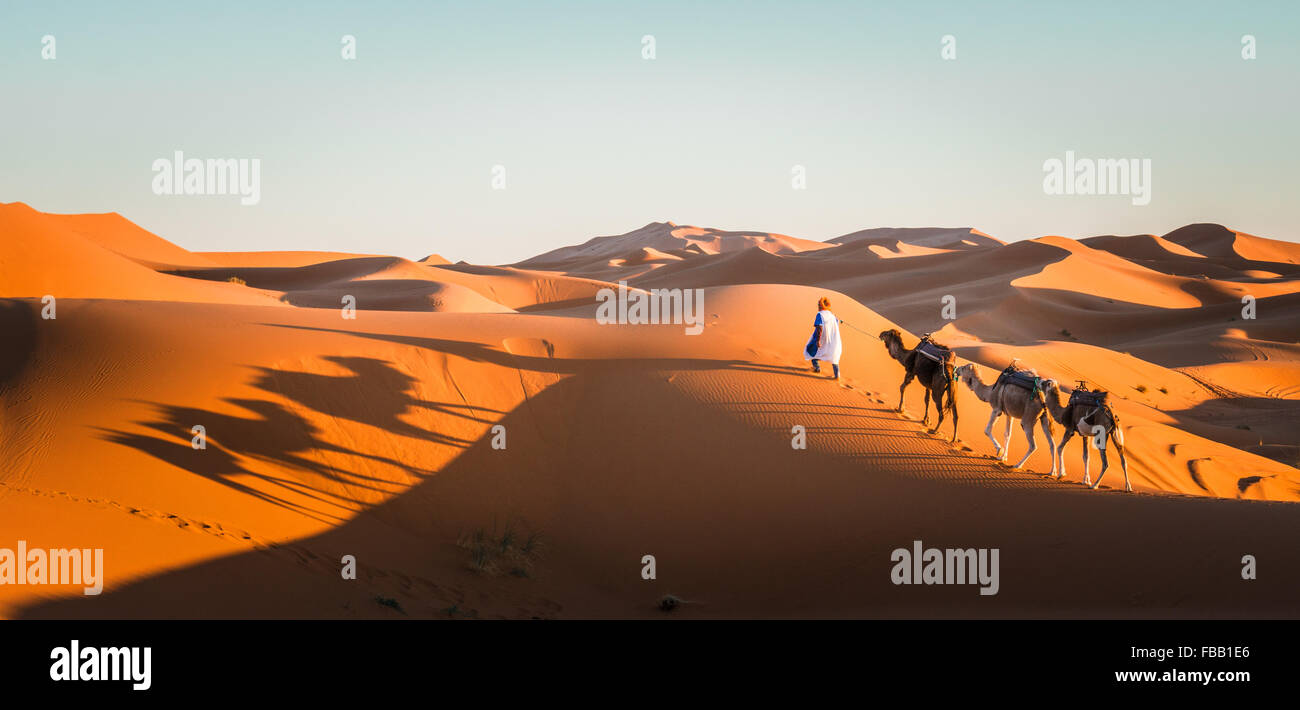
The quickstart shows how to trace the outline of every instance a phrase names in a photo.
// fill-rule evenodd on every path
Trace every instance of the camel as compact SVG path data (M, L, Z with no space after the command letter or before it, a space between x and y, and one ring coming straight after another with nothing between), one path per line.
M1053 477L1057 472L1056 446L1052 416L1048 413L1045 398L1041 390L1030 390L1007 381L1001 377L993 384L985 384L976 372L973 363L956 368L955 373L980 400L991 405L992 411L984 433L994 444L998 461L1007 462L1013 418L1018 419L1028 444L1028 450L1014 468L1022 468L1037 447L1034 429L1035 422L1039 424L1047 440L1051 456ZM1006 415L1004 439L1001 443L993 436L992 429L998 417Z
M952 444L956 442L958 415L955 398L955 379L953 373L952 352L942 365L920 354L914 349L904 348L899 330L891 329L881 333L880 337L891 357L901 363L907 373L900 387L900 400L896 411L903 412L904 391L915 377L926 387L924 425L929 426L929 408L931 396L933 396L939 419L930 433L938 433L946 410L951 410L953 422ZM940 405L946 392L946 403Z
M1084 484L1095 490L1100 484L1108 466L1105 442L1109 438L1120 455L1121 464L1125 479L1125 490L1129 493L1133 490L1128 476L1122 429L1117 416L1109 406L1061 405L1058 384L1053 380L1046 380L1043 384L1048 410L1053 419L1065 426L1065 433L1056 450L1060 459L1058 479L1066 475L1064 457L1066 443L1078 431L1083 441ZM1089 441L1100 450L1102 461L1102 469L1095 483L1090 481L1089 460L1090 451Z

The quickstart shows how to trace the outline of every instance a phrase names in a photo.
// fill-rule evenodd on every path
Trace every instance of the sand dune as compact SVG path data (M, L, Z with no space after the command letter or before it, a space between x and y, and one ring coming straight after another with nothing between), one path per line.
M924 228L875 228L855 232L827 240L831 244L867 244L898 255L916 255L941 251L966 251L1001 245L1005 243L973 228L946 229Z
M265 251L261 252L196 252L214 265L228 267L257 268L294 268L315 265L327 262L359 258L383 256L382 255L321 251Z
M96 214L65 215L49 214L43 215L46 220L104 248L154 270L179 266L206 266L215 264L204 256L190 252L142 228L116 213Z
M1294 245L1232 232L1217 225L1192 225L1161 237L1150 235L1127 237L1102 236L1081 240L1082 244L1111 253L1157 271L1171 275L1249 284L1254 288L1269 290L1276 280L1292 279L1300 274Z
M1122 236L1105 235L1083 239L1079 242L1093 248L1112 253L1127 259L1146 260L1158 260L1176 257L1203 258L1203 256L1181 245L1154 235L1144 235Z
M824 243L765 232L738 232L688 226L680 226L670 222L656 222L622 235L597 237L577 246L559 248L521 262L516 266L527 268L561 269L574 274L583 268L617 259L623 259L641 249L648 248L665 253L672 253L682 256L692 253L705 254L717 254L756 248L773 253L792 253L830 248Z
M549 272L541 272L503 267L483 267L461 264L431 267L430 272L433 278L457 284L473 290L487 298L513 309L523 309L570 303L576 300L590 302L601 288L610 287L609 283L589 278L567 276Z
M158 273L134 259L183 257L181 250L140 238L138 228L125 227L119 219L107 218L68 219L43 214L21 203L0 204L0 230L8 236L0 253L0 297L109 298L113 299L256 304L275 305L274 297L232 284L204 283ZM79 230L97 222L108 224L111 232L97 240L87 239ZM111 251L104 244L117 244L111 237L115 234L122 238L122 245Z
M1177 244L1205 257L1236 258L1253 261L1261 261L1292 264L1300 264L1300 245L1262 238L1228 229L1220 225L1210 224L1187 225L1163 236L1165 240Z
M1250 269L1289 274L1288 245L1234 234L1224 250L1202 232L1075 241L1056 236L1006 245L968 229L875 234L812 246L791 237L655 224L502 268L335 253L189 254L104 216L66 220L10 204L0 210L6 234L0 325L9 336L0 367L0 536L39 546L104 546L109 567L105 594L87 598L64 587L0 586L0 617L402 618L659 617L655 601L668 592L686 600L681 617L1293 617L1300 574L1300 472L1297 278L1287 274L1258 295L1258 319L1243 320L1231 273ZM989 409L962 386L955 446L920 426L921 388L908 390L905 416L893 412L903 372L874 335L898 327L908 344L932 330L989 379L1013 357L1068 386L1080 378L1109 389L1125 428L1132 495L1113 466L1097 492L1083 488L1079 437L1067 453L1067 480L1052 481L1045 441L1021 472L993 462L984 429ZM900 588L888 583L889 551L919 538L942 545L999 547L1004 559L1002 592L983 598L968 587ZM704 332L688 336L681 325L603 326L594 321L596 291L612 284L590 274L629 275L638 288L705 288ZM843 382L812 376L799 352L822 294L844 322ZM1246 586L1236 579L1242 549L1269 560L1271 573ZM1196 260L1222 269L1204 280L1154 263ZM55 324L39 317L47 283L64 290ZM642 580L638 561L647 553L659 557L659 579ZM341 556L357 556L358 580L340 579ZM342 318L337 301L357 296L357 318ZM956 296L956 320L939 315L944 295ZM204 426L207 448L193 448L194 426ZM807 434L807 450L791 447L795 427ZM1025 447L1018 429L1010 445L1017 460Z
M681 254L667 253L651 247L644 247L631 252L619 259L610 260L610 266L641 265L662 262L680 261L684 258Z
M489 313L513 310L471 289L447 280L438 280L428 267L396 257L348 257L297 266L252 267L244 266L169 271L170 274L199 280L222 281L234 280L278 295L281 300L297 307L340 309L349 297L355 300L355 307L366 310L452 311Z

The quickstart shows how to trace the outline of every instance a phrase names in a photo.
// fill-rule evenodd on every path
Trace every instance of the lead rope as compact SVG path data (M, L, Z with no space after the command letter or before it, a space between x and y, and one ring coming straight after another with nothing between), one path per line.
M955 382L955 366L945 360L939 363L947 381L950 385ZM883 342L878 336L863 330L844 320L840 319L839 323L847 326L861 333L877 340Z
M878 336L863 330L844 320L840 320L839 322L863 334L878 340L881 340Z

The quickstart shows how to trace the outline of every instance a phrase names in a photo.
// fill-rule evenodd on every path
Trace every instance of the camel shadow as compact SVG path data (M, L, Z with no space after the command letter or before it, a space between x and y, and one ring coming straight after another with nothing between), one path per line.
M471 441L413 426L399 417L417 408L424 409L481 423L489 423L492 419L481 415L485 413L500 415L500 411L480 406L429 401L411 395L419 381L415 378L398 370L386 361L364 357L329 356L321 358L351 371L349 375L334 376L315 373L257 368L259 375L252 384L265 391L280 394L313 411L330 416L377 427L396 434L465 448Z
M0 348L0 391L12 380L16 380L32 359L35 353L39 320L37 313L41 306L39 301L28 302L16 299L0 299L0 328L5 334L5 347Z
M132 448L238 492L318 520L337 522L355 513L361 496L348 494L398 494L405 486L324 462L317 455L324 452L356 457L397 469L420 480L436 473L388 456L353 449L327 439L324 431L280 402L271 399L223 398L223 402L244 411L234 414L193 407L153 403L154 419L134 423L156 433L99 428L101 439ZM348 369L351 374L337 376L258 367L251 385L321 415L376 427L392 434L462 449L473 444L466 439L414 426L400 417L417 408L481 423L491 421L486 416L502 414L494 409L423 400L412 395L416 380L384 361L366 357L325 357L329 361ZM261 473L242 462L263 461L314 477L318 483ZM194 448L195 426L203 426L204 447ZM259 488L238 481L246 475L266 485Z
M655 615L654 599L665 589L650 588L635 566L650 540L659 559L676 561L672 589L709 602L709 614L740 616L820 616L845 610L868 616L968 614L974 616L1040 615L1044 589L1062 597L1053 615L1122 609L1135 587L1159 599L1176 599L1188 580L1170 572L1212 553L1229 560L1243 544L1291 563L1298 520L1289 506L1239 508L1211 500L1149 500L1075 494L1041 505L1061 487L1032 475L987 477L988 462L932 444L907 448L886 440L871 449L847 454L795 449L778 433L757 436L726 407L788 409L785 402L725 401L707 408L656 373L569 365L579 372L543 389L496 420L510 431L509 447L499 450L485 434L415 486L318 533L109 584L102 595L36 600L13 612L17 618L397 618L385 600L396 600L411 618L444 618L452 606L488 617ZM924 537L1004 548L1008 559L1035 559L1044 539L1058 544L1063 573L1043 585L1007 589L995 598L967 595L918 602L901 596L881 565L862 563L899 543ZM170 447L150 447L198 475L224 476L243 468L234 457L254 454L298 463L324 435L311 429L291 443L257 442L255 429L280 414L268 409L219 424L244 427L235 438L213 436L223 457L200 461L176 432L196 410L173 408L164 416ZM534 577L484 577L474 571L458 536L498 520L517 520L546 539ZM1122 570L1131 584L1098 591L1084 583L1113 568L1115 558L1094 552L1131 543L1132 531L1150 518L1154 509L1197 524L1167 526L1150 544L1174 557L1153 571L1145 557ZM295 387L347 386L338 380L304 379L287 389L320 408L384 423L396 405L360 412ZM1294 615L1294 573L1256 590L1251 609ZM1199 603L1232 613L1236 587L1230 576L1203 586ZM377 391L405 381L374 362L351 363ZM1104 518L1115 521L1084 541L1077 533L1081 523ZM1225 542L1221 524L1250 516L1241 536ZM346 554L358 561L356 580L341 577L339 561ZM1139 613L1186 614L1175 602ZM864 433L887 413L867 411ZM451 408L440 416L479 416L470 410ZM837 587L853 589L851 597L824 597ZM710 457L721 449L725 466Z
M472 361L540 373L570 375L617 370L669 370L698 371L722 369L777 374L790 374L811 376L807 369L789 366L764 364L735 359L689 358L637 358L597 359L561 358L512 352L476 342L436 338L273 323L263 323L264 326L339 334L417 347L459 357Z
M581 586L592 572L585 561L573 569L560 560L578 551L599 561L635 557L644 539L660 539L667 555L684 555L701 544L711 546L709 555L723 555L728 548L710 533L718 523L713 515L665 516L663 510L730 510L735 492L753 484L754 470L777 460L805 463L821 455L793 452L782 436L735 451L735 464L704 478L691 466L697 455L749 430L722 408L706 417L702 426L682 425L673 412L696 405L660 376L599 368L559 382L531 396L531 406L517 406L496 420L510 431L509 448L497 449L488 434L464 448L435 474L382 503L364 508L317 534L145 576L97 596L38 601L17 614L24 618L130 618L178 615L188 618L282 617L288 607L298 617L344 616L383 617L393 612L374 601L377 596L398 599L411 616L429 616L454 605L473 610L482 602L464 589L467 559L455 541L460 533L499 519L522 520L529 530L540 529L557 562L546 562L537 575ZM166 438L111 432L115 440L264 500L279 501L227 479L236 475L258 475L240 462L243 457L266 458L291 467L312 466L304 446L334 446L319 432L264 403L256 415L210 417L208 450L190 450L187 427L194 417L212 414L196 408L163 407L155 424ZM778 547L794 522L810 511L793 512L782 487L748 492L742 518L775 521L756 527ZM339 381L275 372L275 381L296 383L282 390L306 398L313 408L366 418L366 413L331 408L334 398L318 392L314 400L296 388L340 387ZM346 364L378 389L405 380L377 361ZM844 507L853 499L842 489L815 492L814 500L798 504L821 511L821 503ZM830 518L823 514L811 527L816 535L828 537L852 518L847 508ZM620 461L616 466L592 457L587 442L615 441ZM589 515L621 521L628 534L593 535ZM358 581L341 580L336 562L345 553L360 561ZM659 406L609 406L599 393L617 389L635 402L654 401ZM302 426L303 433L281 443L257 431ZM892 506L883 496L866 503L884 516ZM636 595L640 578L631 575L619 594ZM439 416L480 416L464 409L442 408ZM185 607L159 605L148 600L184 598ZM545 608L535 613L554 614L557 605L537 600ZM860 478L856 472L836 479L840 486ZM510 580L511 585L530 590L531 580ZM693 575L707 580L713 573L701 569ZM255 382L270 387L260 371ZM351 386L333 394L352 395ZM327 469L322 475L347 474Z

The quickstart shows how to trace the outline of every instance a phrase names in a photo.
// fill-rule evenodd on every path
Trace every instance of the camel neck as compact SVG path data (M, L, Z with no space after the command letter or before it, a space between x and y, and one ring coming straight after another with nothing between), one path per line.
M984 383L977 373L972 370L970 374L971 379L970 388L982 402L990 402L992 394L993 386Z

